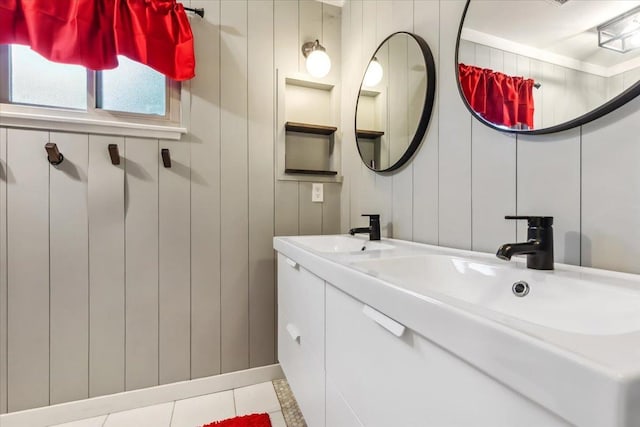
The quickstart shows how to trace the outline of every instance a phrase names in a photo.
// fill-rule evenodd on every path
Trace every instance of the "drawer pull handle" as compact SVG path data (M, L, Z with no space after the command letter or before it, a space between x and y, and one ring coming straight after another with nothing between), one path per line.
M298 264L298 263L288 258L285 258L287 264L291 266L293 268L297 268Z
M368 317L390 332L397 337L401 337L404 333L406 327L385 315L374 309L364 304L363 313Z
M290 336L293 341L299 341L300 335L299 331L298 330L294 325L289 323L288 325L287 323L286 329Z

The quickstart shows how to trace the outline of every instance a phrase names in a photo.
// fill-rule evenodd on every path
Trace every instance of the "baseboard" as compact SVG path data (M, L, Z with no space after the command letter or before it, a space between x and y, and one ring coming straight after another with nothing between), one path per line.
M48 426L106 414L208 394L232 389L283 378L284 376L279 364L267 366L186 381L108 395L0 415L0 427L21 427L28 426L33 427Z

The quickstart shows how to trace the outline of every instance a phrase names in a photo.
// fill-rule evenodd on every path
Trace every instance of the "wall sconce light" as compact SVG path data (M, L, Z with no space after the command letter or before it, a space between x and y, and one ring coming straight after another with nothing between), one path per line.
M377 85L382 80L383 74L383 69L381 65L375 56L370 62L367 68L363 81L364 85L369 87L373 87Z
M640 7L637 7L597 27L598 37L598 43L599 47L609 49L621 53L625 53L629 51L640 47Z
M331 61L324 47L320 44L318 40L311 42L307 42L302 45L302 52L306 60L306 68L310 75L316 78L321 78L326 76L329 72L331 68Z

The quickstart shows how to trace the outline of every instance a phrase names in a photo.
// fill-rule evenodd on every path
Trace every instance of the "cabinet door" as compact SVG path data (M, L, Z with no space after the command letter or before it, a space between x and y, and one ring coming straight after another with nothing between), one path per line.
M279 361L309 427L325 427L324 349L324 281L301 267L295 262L278 254L278 351Z
M326 285L326 375L364 426L371 427L477 426L482 427L543 426L547 427L568 425L561 420L432 342L331 286ZM441 328L447 325L432 325Z
M363 427L362 423L361 423L353 411L346 402L330 378L326 378L326 425L329 427Z

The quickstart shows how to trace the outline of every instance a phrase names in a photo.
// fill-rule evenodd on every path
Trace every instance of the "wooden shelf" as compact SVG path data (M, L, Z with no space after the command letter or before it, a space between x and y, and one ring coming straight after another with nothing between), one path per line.
M337 127L320 125L311 124L294 122L286 122L285 127L286 131L298 132L303 133L323 135L332 135L337 129Z
M359 129L356 132L357 138L370 139L375 139L380 137L384 135L384 131L367 130Z
M285 173L290 174L294 174L315 175L326 175L331 176L338 175L336 171L317 170L295 169L285 169Z

